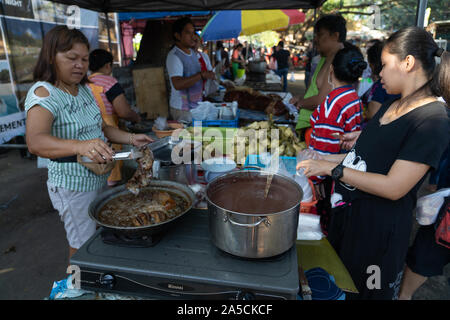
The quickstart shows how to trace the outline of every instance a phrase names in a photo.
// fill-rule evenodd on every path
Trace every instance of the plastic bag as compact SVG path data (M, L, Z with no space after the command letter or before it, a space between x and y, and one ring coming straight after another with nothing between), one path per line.
M303 191L303 195L302 202L311 202L313 199L313 192L310 185L307 177L301 172L297 172L294 174L290 171L288 169L285 164L281 159L275 157L269 153L264 153L259 155L259 160L265 167L265 172L275 173L291 178L293 178L302 189Z
M299 220L297 232L297 240L322 240L323 235L320 224L320 216L306 213L299 213Z
M198 106L190 111L192 116L193 120L217 120L218 118L218 112L219 110L214 104L207 101L203 101L198 103Z
M298 153L296 157L297 159L297 164L302 161L307 160L322 160L323 158L317 151L310 149L304 149ZM301 173L305 172L304 171L303 168L297 171Z
M74 298L79 297L90 292L80 289L76 289L74 286L72 276L71 274L69 277L60 281L57 281L53 283L52 289L49 298L51 300L59 299Z
M299 172L297 172L294 178L294 179L301 187L303 191L303 197L302 202L311 202L313 199L313 194L311 186L308 179L303 173Z
M289 80L291 82L295 82L296 80L295 81L295 76L294 72L291 72L291 74Z
M450 188L446 188L438 191L432 194L424 196L418 199L417 203L416 216L417 221L421 225L430 225L435 222L441 207L444 202L444 198L450 195Z
M268 71L270 72L266 74L266 83L280 83L281 81L281 77L277 75L271 70L272 71Z
M306 160L322 160L323 158L317 151L310 149L304 149L297 154L297 162L303 161Z
M163 117L158 117L155 121L154 126L155 124L156 129L160 130L162 130L160 131L169 129L168 123L167 122L167 118Z
M211 95L214 95L218 90L219 86L216 80L214 80L208 79L205 84L205 96L207 97Z

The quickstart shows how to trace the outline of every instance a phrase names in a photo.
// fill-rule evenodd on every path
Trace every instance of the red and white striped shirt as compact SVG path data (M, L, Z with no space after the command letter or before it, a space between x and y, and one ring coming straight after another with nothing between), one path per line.
M324 101L319 105L310 117L310 122L312 129L309 148L314 150L323 155L340 153L340 141L338 137L334 137L330 134L337 133L342 134L348 132L357 131L361 130L362 114L362 103L352 85L342 86L331 91ZM326 178L324 176L310 177L315 184Z
M350 85L334 89L316 109L310 117L310 122L312 129L310 144L310 148L321 154L336 154L340 153L340 145L338 137L334 137L330 134L337 133L344 133L361 130L362 114L362 103L353 87Z

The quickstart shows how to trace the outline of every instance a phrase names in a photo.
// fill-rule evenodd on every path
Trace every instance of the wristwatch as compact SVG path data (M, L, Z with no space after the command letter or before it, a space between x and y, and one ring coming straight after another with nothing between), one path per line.
M332 179L336 181L342 178L343 174L343 170L345 167L344 165L340 164L333 169L332 168L331 175Z

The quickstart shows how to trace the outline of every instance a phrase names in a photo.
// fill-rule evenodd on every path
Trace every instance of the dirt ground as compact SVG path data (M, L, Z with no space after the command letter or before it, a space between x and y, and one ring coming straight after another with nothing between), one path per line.
M18 150L10 150L6 152L0 148L0 300L18 300L43 299L49 296L53 282L67 278L66 270L68 263L68 246L63 225L57 213L52 207L46 188L47 169L38 169L36 160L23 158ZM450 300L450 265L447 265L444 276L432 277L418 290L413 298L422 300ZM302 72L296 72L296 83L289 83L289 91L300 94L304 92L303 77ZM420 189L420 195L427 193L424 187ZM415 239L413 233L410 240Z

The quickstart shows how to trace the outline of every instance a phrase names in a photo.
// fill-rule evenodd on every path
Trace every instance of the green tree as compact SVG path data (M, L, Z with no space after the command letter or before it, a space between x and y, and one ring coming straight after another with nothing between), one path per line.
M327 0L322 7L317 10L317 18L322 15L336 13L343 15L346 19L349 30L357 30L357 23L368 26L373 13L371 6L376 5L380 8L381 16L381 30L394 31L407 26L415 25L416 20L417 0L377 0L373 1L367 0ZM437 21L450 19L450 10L448 4L448 0L428 0L428 6L431 10L429 23ZM302 36L300 42L306 41L306 31L311 30L315 22L314 17L314 10L310 9L306 11L306 18L304 23L300 25L289 27Z
M277 45L280 40L280 34L274 31L266 31L261 33L249 36L243 36L239 38L243 41L247 41L258 46L262 45L263 46L268 48Z

